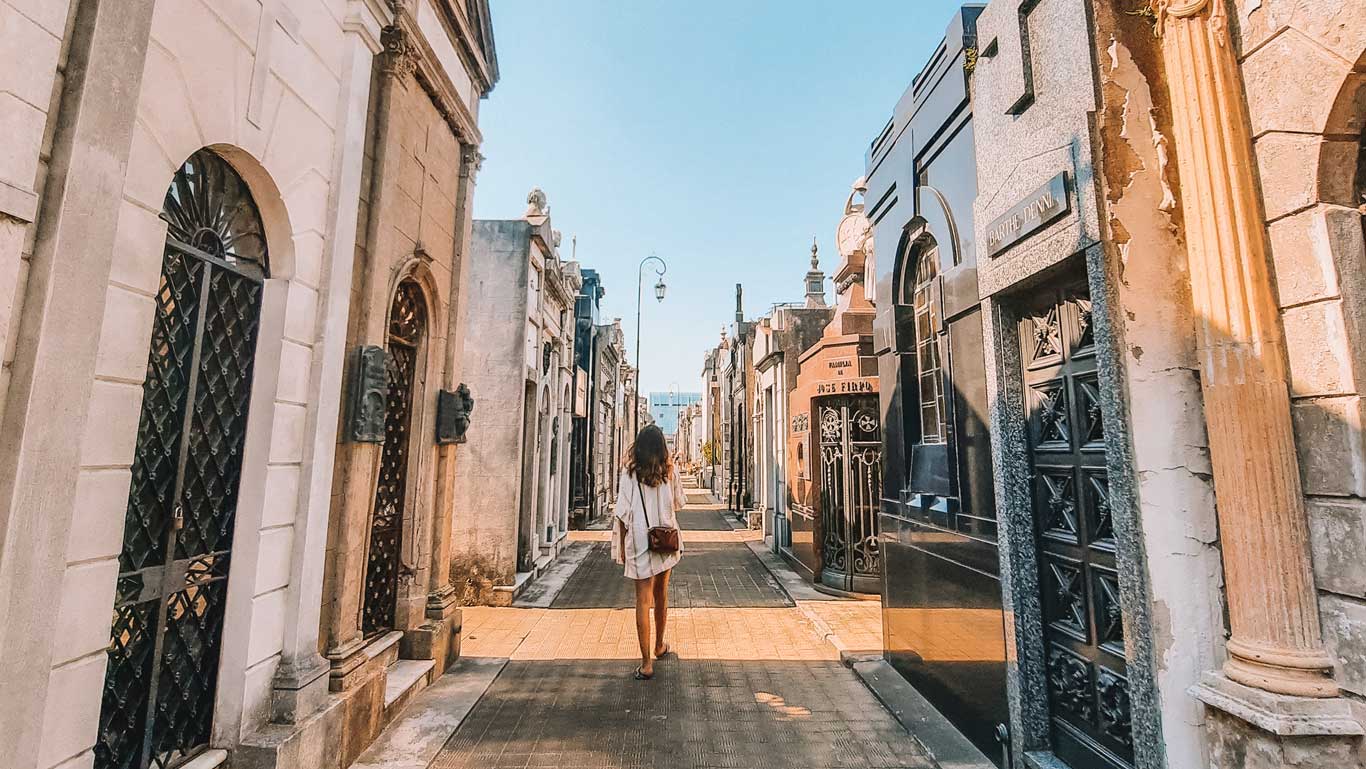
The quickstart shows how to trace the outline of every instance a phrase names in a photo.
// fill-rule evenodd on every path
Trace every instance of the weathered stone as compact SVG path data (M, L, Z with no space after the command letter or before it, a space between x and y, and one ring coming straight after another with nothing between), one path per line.
M1259 137L1254 144L1260 179L1265 180L1261 190L1267 219L1273 221L1289 213L1308 207L1317 201L1316 170L1319 164L1321 137L1312 135L1272 132Z
M1330 652L1335 657L1335 670L1337 683L1343 689L1359 696L1366 696L1366 672L1361 663L1366 657L1366 603L1358 599L1331 594L1321 594L1319 604L1326 643Z
M1242 70L1253 133L1255 137L1274 131L1312 134L1323 130L1336 99L1341 84L1352 68L1351 64L1325 50L1318 42L1296 31L1287 31L1276 36L1244 59ZM1284 180L1263 176L1263 185L1277 184Z
M1342 303L1336 299L1297 306L1282 312L1290 374L1292 396L1296 397L1352 394L1355 390L1349 355L1349 344L1342 314Z
M1366 488L1366 465L1363 461L1361 426L1361 399L1354 396L1297 401L1292 405L1292 413L1304 493L1340 496L1361 495Z
M1359 3L1349 2L1324 2L1320 0L1237 0L1236 5L1239 9L1238 37L1241 51L1254 51L1275 35L1294 35L1310 41L1347 62L1354 62L1362 53L1362 41L1366 39L1366 7Z
M1338 275L1325 207L1317 206L1274 221L1268 229L1274 262L1279 305L1286 307L1312 301L1337 297L1339 293ZM1360 227L1355 230L1360 240Z
M1362 557L1366 552L1366 503L1358 499L1336 499L1312 498L1307 503L1315 574L1319 589L1366 599L1366 561Z
M1360 738L1340 737L1281 737L1262 730L1240 719L1214 709L1208 709L1210 744L1210 766L1244 769L1323 769L1330 766L1336 769L1355 769L1363 765L1355 747Z

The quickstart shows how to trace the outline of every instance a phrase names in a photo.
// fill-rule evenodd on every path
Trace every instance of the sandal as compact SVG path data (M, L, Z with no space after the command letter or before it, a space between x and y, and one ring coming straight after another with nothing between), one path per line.
M657 660L663 659L668 656L674 654L674 652L670 644L665 644L663 651L655 654L656 661Z
M654 678L654 673L646 674L642 671L642 668L638 666L634 672L633 676L635 680L650 680Z

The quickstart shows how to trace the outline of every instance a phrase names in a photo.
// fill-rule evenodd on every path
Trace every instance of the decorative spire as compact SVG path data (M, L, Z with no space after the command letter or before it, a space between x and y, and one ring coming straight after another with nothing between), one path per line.
M810 269L806 274L804 281L806 289L806 308L818 308L827 307L824 287L825 275L819 268L819 258L817 241L813 235Z

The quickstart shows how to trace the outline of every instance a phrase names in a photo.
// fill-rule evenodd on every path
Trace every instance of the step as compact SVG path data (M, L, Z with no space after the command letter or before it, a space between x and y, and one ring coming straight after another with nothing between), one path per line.
M435 660L398 660L388 667L385 690L385 705L386 711L402 699L424 687L428 682L429 673L434 669Z

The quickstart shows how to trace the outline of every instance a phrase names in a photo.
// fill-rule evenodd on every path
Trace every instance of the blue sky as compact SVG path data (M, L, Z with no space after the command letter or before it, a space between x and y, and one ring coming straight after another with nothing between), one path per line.
M773 303L801 300L812 238L816 236L827 275L835 268L834 231L851 183L862 174L865 148L887 120L896 101L937 44L957 3L929 0L844 2L799 0L492 0L501 80L481 108L485 161L477 179L476 218L520 218L529 189L539 185L548 195L553 225L563 233L562 255L570 259L571 238L577 237L577 258L605 278L604 323L621 316L627 334L628 356L634 360L637 265L652 252L668 262L666 300L652 299L653 272L647 267L641 355L644 391L699 390L703 352L718 342L722 325L733 321L735 283L743 283L746 319L760 317Z

